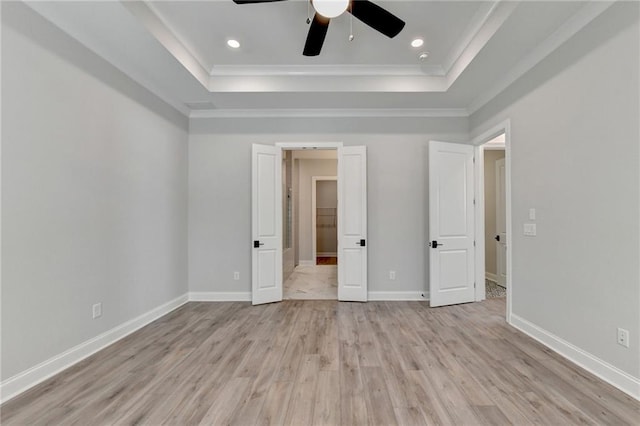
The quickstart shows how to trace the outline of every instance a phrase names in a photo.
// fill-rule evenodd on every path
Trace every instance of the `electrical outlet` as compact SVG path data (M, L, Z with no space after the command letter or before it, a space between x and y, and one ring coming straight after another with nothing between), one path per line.
M617 343L627 348L629 348L629 331L621 328L617 328Z
M94 304L92 308L93 319L95 319L102 316L102 303L96 303L98 304Z
M523 232L525 236L536 236L537 232L536 228L536 224L532 223L525 223L523 227Z
M391 280L395 280L396 278L396 271L389 271L389 279Z
M234 280L238 280L240 279L240 275L238 271L235 271L233 274L233 278Z

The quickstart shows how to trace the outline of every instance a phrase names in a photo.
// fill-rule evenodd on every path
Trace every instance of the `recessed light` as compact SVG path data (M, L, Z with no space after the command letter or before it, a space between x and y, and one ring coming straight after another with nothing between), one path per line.
M412 39L411 46L415 48L421 47L424 43L423 39L421 38L417 38L413 40Z
M419 55L419 59L422 60L423 60L427 59L428 55L428 52L423 52Z
M239 48L240 46L240 42L234 39L230 39L228 40L227 41L227 45L232 48L235 49Z

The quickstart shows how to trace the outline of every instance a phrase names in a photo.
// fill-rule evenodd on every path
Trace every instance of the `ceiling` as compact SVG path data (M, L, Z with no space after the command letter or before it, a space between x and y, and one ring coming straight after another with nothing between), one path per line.
M307 17L314 9L304 0L238 5L231 0L204 1L124 1L26 2L30 7L176 108L193 117L350 116L466 116L479 108L545 57L608 7L611 3L599 1L393 1L389 0L373 1L407 22L398 37L390 39L347 14L332 19L321 54L316 57L303 57L302 52L308 28ZM242 46L234 51L225 42L231 38L239 40ZM416 36L424 39L423 47L413 48L409 44ZM422 52L429 53L425 60L418 59ZM349 41L352 26L354 41Z

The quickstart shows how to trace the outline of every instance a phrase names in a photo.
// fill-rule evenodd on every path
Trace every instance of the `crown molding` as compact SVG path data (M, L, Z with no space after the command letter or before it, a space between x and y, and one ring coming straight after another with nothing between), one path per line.
M609 1L595 1L586 4L574 15L570 18L552 34L539 45L513 68L507 74L500 82L478 96L468 107L469 114L473 114L505 90L512 84L573 36L579 31L610 7L615 2Z
M223 76L444 76L444 71L442 66L436 65L314 65L310 66L300 65L281 65L277 66L265 65L218 65L213 67L210 74L212 78Z
M24 4L79 43L100 57L150 92L182 114L188 117L190 110L180 101L169 95L165 91L160 88L141 72L124 60L111 53L111 49L105 46L102 41L94 36L88 31L78 30L78 23L71 23L62 16L51 12L50 2L37 2L25 1Z
M198 58L190 52L186 46L176 35L174 31L165 23L146 1L132 1L120 0L120 2L158 41L161 44L206 88L209 82L210 77L209 73Z
M497 0L493 2L483 3L470 22L456 44L451 50L451 53L444 59L442 66L444 75L448 74L451 70L453 66L460 58L471 43L478 35L478 34L485 25L488 19L491 17L499 3L504 0Z
M515 10L519 4L521 0L515 0L511 1L502 1L495 4L487 13L486 19L484 19L481 25L455 61L447 71L446 78L448 84L447 88L451 87L489 41L498 31Z
M189 117L197 119L210 118L431 118L438 117L443 118L468 117L469 115L467 110L463 108L435 108L431 109L239 109L205 110L191 111Z

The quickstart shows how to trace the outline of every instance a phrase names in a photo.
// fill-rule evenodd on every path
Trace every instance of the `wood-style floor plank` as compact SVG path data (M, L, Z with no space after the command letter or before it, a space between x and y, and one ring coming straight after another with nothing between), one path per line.
M504 319L504 299L492 299L485 302L431 309L423 302L340 303L333 301L289 301L259 307L244 303L189 303L4 404L0 414L1 425L131 425L135 424L208 425L453 425L549 424L640 425L640 403L507 325Z

